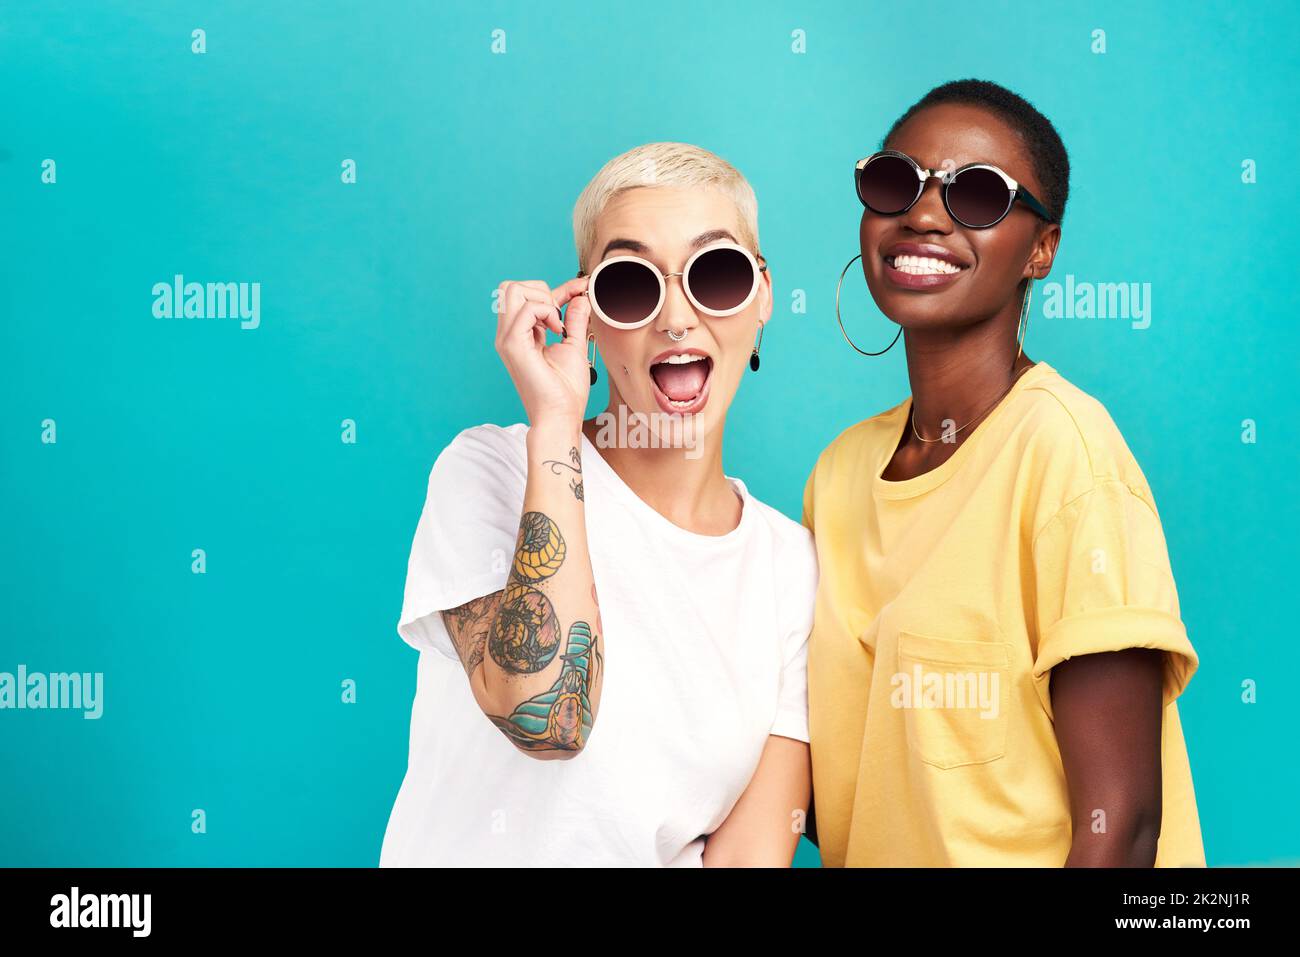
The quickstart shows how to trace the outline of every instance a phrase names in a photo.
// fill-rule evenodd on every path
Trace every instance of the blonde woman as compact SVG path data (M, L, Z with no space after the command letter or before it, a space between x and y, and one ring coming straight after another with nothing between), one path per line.
M692 145L656 142L606 163L579 198L573 215L580 276L554 287L537 280L502 283L496 346L527 412L528 424L482 425L462 431L436 459L412 549L399 634L421 652L408 768L385 835L380 865L494 865L789 866L810 794L804 665L818 570L809 532L751 495L742 480L724 473L721 440L728 407L747 367L756 369L762 329L772 313L771 277L758 246L757 203L748 182L723 159ZM608 407L600 417L583 419L596 368L590 350L599 349L610 379Z

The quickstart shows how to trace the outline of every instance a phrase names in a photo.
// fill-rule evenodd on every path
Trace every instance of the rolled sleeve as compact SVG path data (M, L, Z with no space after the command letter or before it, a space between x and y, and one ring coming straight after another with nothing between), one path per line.
M1037 604L1037 638L1032 671L1041 700L1051 715L1049 684L1051 669L1074 656L1147 647L1165 653L1164 697L1166 705L1182 694L1199 663L1180 616L1177 594L1160 520L1146 489L1115 480L1099 483L1060 510L1037 535L1033 551Z

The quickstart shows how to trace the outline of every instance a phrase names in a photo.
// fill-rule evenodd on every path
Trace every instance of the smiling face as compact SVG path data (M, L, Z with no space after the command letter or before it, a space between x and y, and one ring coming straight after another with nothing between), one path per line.
M757 294L746 308L731 316L715 317L696 310L684 291L680 275L667 278L662 310L650 323L633 330L614 328L593 316L591 330L610 376L610 406L626 405L630 411L645 413L697 413L705 430L722 423L748 361L760 325L770 318L772 306L769 272L760 272ZM734 203L722 192L707 188L639 187L616 193L596 219L594 241L584 260L594 266L613 256L635 255L656 265L663 275L679 273L697 250L722 242L744 245L740 215ZM678 342L668 336L669 330L681 338Z
M1042 279L1049 272L1060 235L1059 226L1047 224L1018 201L1002 221L987 229L971 229L954 222L943 205L939 180L931 178L915 205L899 216L881 216L864 209L860 229L863 272L875 302L886 316L909 330L953 328L973 324L1003 314L1018 315L1021 299L1020 282L1032 274ZM926 169L953 169L975 161L995 165L1040 198L1045 194L1027 148L1016 131L996 114L977 106L943 103L920 110L896 131L886 147L906 153Z

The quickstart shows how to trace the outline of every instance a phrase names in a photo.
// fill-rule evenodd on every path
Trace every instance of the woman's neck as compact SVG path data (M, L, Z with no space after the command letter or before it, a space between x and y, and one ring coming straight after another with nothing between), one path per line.
M1018 348L1014 325L994 319L957 329L935 330L905 330L905 344L915 427L926 438L939 436L948 428L959 428L981 416L1007 391L1017 375L1034 362L1022 354L1017 358Z
M630 421L629 428L636 422L630 409L619 414L617 405L611 400L611 405L601 416L583 421L583 432L622 481L645 503L674 524L698 534L721 535L733 530L740 521L742 502L726 479L722 465L721 445L722 424L708 434L686 434L685 442L674 446L671 442L659 441L660 447L634 447L621 440L620 421Z
M956 329L936 330L906 330L905 343L912 398L909 414L912 421L904 426L899 442L880 476L887 481L905 481L938 467L953 455L1008 392L1020 374L1035 363L1020 352L1013 323L996 319Z

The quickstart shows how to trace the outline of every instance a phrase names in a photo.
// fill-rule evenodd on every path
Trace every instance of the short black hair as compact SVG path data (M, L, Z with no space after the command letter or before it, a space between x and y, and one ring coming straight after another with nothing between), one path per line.
M882 142L882 146L890 141L902 125L918 112L930 106L951 103L983 107L1003 119L1021 136L1027 147L1038 179L1042 183L1045 194L1039 198L1059 223L1063 217L1069 190L1069 160L1065 146L1053 124L1029 102L1009 89L992 82L974 79L963 79L949 82L933 88L896 120Z

